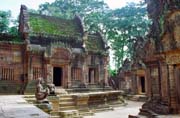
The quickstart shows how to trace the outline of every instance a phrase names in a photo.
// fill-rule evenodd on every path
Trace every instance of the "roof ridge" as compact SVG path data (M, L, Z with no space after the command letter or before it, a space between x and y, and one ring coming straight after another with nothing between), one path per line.
M67 22L67 20L71 21L75 21L73 17L73 19L69 19L55 16L48 15L36 13L33 13L29 11L28 12L29 15L33 15L45 17L56 18L54 19L66 20Z

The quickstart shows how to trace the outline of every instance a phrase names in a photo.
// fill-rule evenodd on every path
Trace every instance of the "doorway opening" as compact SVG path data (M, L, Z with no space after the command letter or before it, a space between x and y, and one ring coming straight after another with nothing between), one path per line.
M53 70L53 84L56 86L62 86L62 79L63 75L62 77L63 72L62 74L62 68L60 67L54 67Z
M95 69L93 68L89 68L89 77L88 82L90 83L94 83L95 77Z
M141 85L141 92L144 93L145 93L145 77L140 77Z

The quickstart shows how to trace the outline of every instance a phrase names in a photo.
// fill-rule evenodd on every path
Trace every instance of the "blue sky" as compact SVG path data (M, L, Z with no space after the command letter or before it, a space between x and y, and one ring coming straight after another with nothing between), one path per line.
M38 9L38 6L43 3L46 2L52 2L55 0L0 0L0 10L11 10L12 14L12 15L14 18L17 17L18 13L19 14L20 9L20 5L23 4L27 6L29 8L34 9ZM128 2L137 2L141 0L104 0L109 6L109 7L113 9L115 8L119 8L123 6Z

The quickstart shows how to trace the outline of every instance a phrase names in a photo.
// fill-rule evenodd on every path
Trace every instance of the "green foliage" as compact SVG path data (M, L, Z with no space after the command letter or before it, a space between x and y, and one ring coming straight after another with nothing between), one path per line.
M111 69L109 65L108 70L110 77L115 77L117 75L117 71L115 69Z
M39 12L42 14L55 16L64 18L71 19L73 18L75 14L79 14L82 18L85 24L85 26L86 30L94 32L99 31L101 31L107 38L112 50L114 53L114 59L116 63L116 69L118 69L122 64L124 59L127 58L131 58L133 49L132 50L132 46L135 41L136 37L144 37L148 30L148 26L150 22L147 15L146 5L141 3L142 4L139 4L131 3L126 6L122 8L113 10L109 9L105 3L101 0L56 0L55 2L51 3L45 3L39 6Z
M0 31L1 33L5 33L8 32L9 22L10 24L10 18L11 14L10 11L0 11Z
M29 20L30 22L31 30L36 33L44 33L52 35L64 35L73 36L77 35L78 31L75 30L77 30L79 26L72 20L66 20L54 17L50 18L45 16L35 15L36 14L31 14L30 16L30 20Z
M125 58L131 58L133 51L133 44L135 41L136 37L144 37L148 30L148 25L149 27L150 22L147 17L146 7L142 4L139 4L131 3L126 6L122 8L113 10L109 12L106 16L106 19L105 24L107 28L107 34L108 38L110 41L111 47L114 52L115 60L116 64L116 68L119 68L122 64Z
M18 27L19 23L18 25L18 20L13 20L11 21L12 23L14 25L8 28L8 32L9 34L14 36L18 36Z
M101 0L56 0L56 1L50 4L51 3L45 3L40 5L39 8L39 12L42 14L53 16L55 16L63 18L70 19L74 18L75 14L76 14L80 15L83 20L84 18L85 25L87 30L96 31L98 30L101 22L102 24L102 21L103 17L101 17L105 12L108 8L106 4Z
M0 33L6 34L11 36L10 40L15 43L18 42L23 42L19 39L21 38L18 36L18 21L16 20L11 20L11 12L9 11L0 11ZM13 26L10 27L9 25L10 25L11 22ZM0 39L3 40L8 40L6 39Z

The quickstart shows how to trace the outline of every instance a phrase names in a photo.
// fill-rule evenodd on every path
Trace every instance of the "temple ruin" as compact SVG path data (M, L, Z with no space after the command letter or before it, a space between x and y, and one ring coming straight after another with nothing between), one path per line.
M42 77L47 85L49 84L53 84L57 87L67 88L80 87L85 87L89 85L107 85L107 81L108 75L107 70L107 66L109 59L108 47L101 33L92 33L86 32L84 28L83 23L80 17L76 15L73 19L64 19L51 16L47 16L38 14L30 13L26 6L22 5L20 10L19 25L19 36L11 36L7 34L0 34L0 82L0 92L8 93L17 93L24 84L27 84L24 92L29 92L34 93L34 82L37 78Z
M146 94L149 98L147 102L144 104L140 110L140 115L145 115L149 117L153 117L156 113L159 114L176 114L180 113L180 90L179 86L180 82L179 80L180 74L179 68L180 60L180 32L180 1L178 0L168 1L170 0L146 0L147 4L147 8L149 17L152 21L152 24L146 40L142 41L142 43L138 43L138 39L135 44L139 48L134 48L135 50L135 57L130 63L132 64L130 65L131 69L125 69L120 73L131 73L122 77L125 78L129 77L131 81L135 80L133 77L134 69L137 70L142 69L142 73L144 73L146 84ZM130 88L133 88L133 85L136 85L136 82L132 82ZM140 85L139 88L143 88ZM138 75L137 73L134 75ZM138 64L137 62L138 59Z

